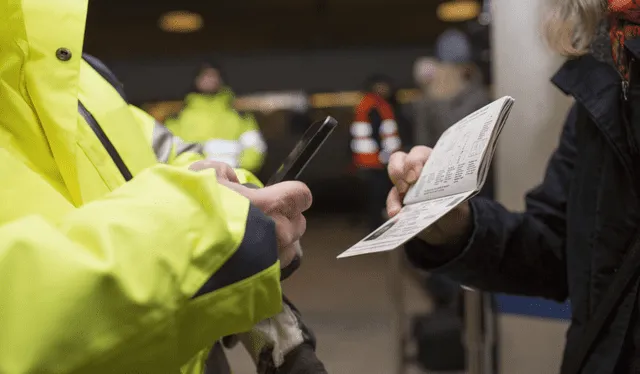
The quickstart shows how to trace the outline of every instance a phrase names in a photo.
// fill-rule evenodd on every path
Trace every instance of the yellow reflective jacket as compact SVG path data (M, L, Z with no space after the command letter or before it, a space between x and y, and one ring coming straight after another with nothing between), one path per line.
M152 139L152 148L156 155L158 162L167 163L178 166L188 166L197 161L204 159L202 148L200 145L193 143L186 143L181 139L173 134L164 126L143 110L131 105L130 107L139 121L145 131L145 135L148 139ZM206 360L211 347L208 347L196 356L187 364L182 367L181 374L203 374L207 369ZM263 187L262 183L254 174L243 169L235 169L236 175L240 183L245 184L252 184L259 187ZM218 368L208 368L209 372L218 373ZM105 67L99 70L111 75L111 72ZM219 363L213 362L214 365Z
M0 193L3 206L0 212L0 373L175 373L195 355L223 336L249 330L256 323L281 311L281 291L273 222L242 197L218 184L214 172L191 172L182 167L158 165L149 134L137 114L97 72L81 60L87 1L37 0L0 0L0 172L3 176Z
M146 138L152 141L151 147L155 154L158 162L178 166L189 167L192 163L205 159L204 150L202 145L197 143L187 143L169 131L166 126L159 123L156 119L146 112L137 107L130 105L131 109L143 128ZM259 187L263 187L262 182L251 172L245 169L238 169L234 169L240 183L245 184L251 184Z
M255 119L252 114L240 115L233 107L234 95L230 88L226 87L214 95L206 95L195 93L189 94L185 99L185 108L173 118L169 118L165 122L166 126L176 135L189 142L198 142L204 145L204 151L207 158L224 162L234 167L238 167L254 172L260 169L264 161L266 150L266 145Z

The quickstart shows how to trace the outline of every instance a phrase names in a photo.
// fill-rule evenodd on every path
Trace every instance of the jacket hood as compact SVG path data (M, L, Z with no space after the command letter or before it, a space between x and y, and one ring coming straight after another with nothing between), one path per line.
M69 165L76 165L77 149L77 130L78 90L88 1L82 0L67 2L40 0L36 1L0 1L0 95L3 99L0 103L0 138L11 139L10 144L17 149L28 150L29 161L35 167L53 172L55 163L61 175L49 177L56 179L61 178L72 196L71 200L80 201L77 170Z

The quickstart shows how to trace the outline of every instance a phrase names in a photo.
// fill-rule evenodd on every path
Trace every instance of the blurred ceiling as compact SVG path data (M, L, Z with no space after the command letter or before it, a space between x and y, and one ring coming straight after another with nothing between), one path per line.
M438 34L450 25L438 20L436 14L437 0L212 0L188 1L166 0L90 0L85 46L85 50L108 59L194 54L205 52L231 52L266 49L335 48L374 46L430 45ZM158 27L158 21L165 12L183 10L197 12L204 20L204 27L196 32L185 34L166 33Z

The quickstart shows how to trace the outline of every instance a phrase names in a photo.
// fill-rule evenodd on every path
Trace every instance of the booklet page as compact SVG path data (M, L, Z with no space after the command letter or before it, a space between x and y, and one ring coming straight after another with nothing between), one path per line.
M388 221L355 245L338 256L338 258L343 258L372 253L390 251L405 243L427 228L455 207L473 195L476 192L467 192L405 206L398 215Z
M487 175L491 165L496 148L498 139L510 112L514 102L512 98L511 100L506 103L500 118L493 131L493 135L490 139L482 159L483 160L480 168L480 172L478 178L477 186L477 190L481 189L486 181Z
M428 200L435 199L450 195L477 190L479 172L484 156L493 134L493 130L499 120L503 118L501 114L506 104L513 100L509 97L503 97L468 116L445 131L438 141L417 182L408 192L403 203L407 205Z

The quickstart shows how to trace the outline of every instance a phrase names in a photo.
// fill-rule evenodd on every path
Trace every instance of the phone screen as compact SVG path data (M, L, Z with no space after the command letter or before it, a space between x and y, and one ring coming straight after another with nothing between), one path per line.
M292 151L284 161L282 165L274 175L268 180L267 185L271 185L285 181L296 180L339 123L332 117L328 116L325 120L314 122L305 132L301 140L296 145Z

